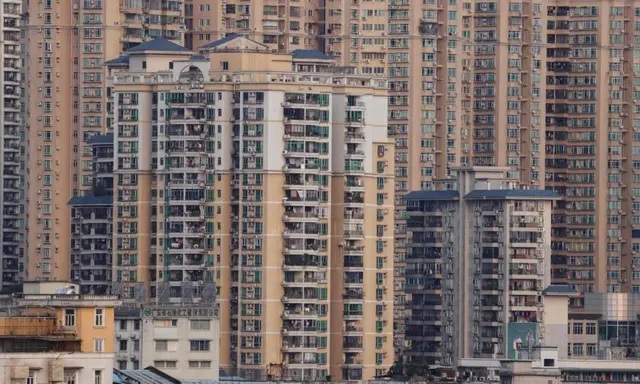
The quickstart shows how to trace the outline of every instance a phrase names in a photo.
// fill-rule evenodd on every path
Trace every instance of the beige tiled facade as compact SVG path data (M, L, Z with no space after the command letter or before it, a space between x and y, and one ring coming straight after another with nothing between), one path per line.
M151 296L163 303L198 299L211 281L217 286L221 329L220 368L251 378L316 379L361 380L385 373L393 361L393 303L391 285L393 266L393 191L394 148L386 133L386 80L335 73L333 62L320 55L314 58L272 53L269 47L241 37L217 46L208 58L190 59L191 53L174 48L174 52L143 52L130 55L128 72L117 72L113 80L116 141L114 231L118 221L124 224L115 234L114 277L125 295L135 295L135 286L145 285Z
M182 43L184 30L183 1L137 0L116 1L96 0L44 0L27 3L25 10L23 43L28 53L24 57L26 123L23 128L23 135L27 138L24 153L26 157L24 211L25 240L21 245L26 279L50 279L65 280L70 278L70 207L66 204L72 197L90 193L93 187L91 172L92 150L88 140L91 136L106 131L106 77L105 62L119 56L121 52L151 38L162 37Z

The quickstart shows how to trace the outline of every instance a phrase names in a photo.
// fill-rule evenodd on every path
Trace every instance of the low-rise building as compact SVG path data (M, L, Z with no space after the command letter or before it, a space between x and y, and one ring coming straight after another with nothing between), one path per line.
M152 366L182 380L217 380L219 376L219 336L220 332L217 308L212 306L186 306L168 305L143 307L141 311L142 329L142 351L141 358L143 367Z
M514 372L527 373L539 373L543 376L556 369L560 371L562 382L569 384L600 383L627 383L640 382L640 365L630 342L636 337L635 324L638 313L633 295L609 294L582 294L580 298L584 303L583 313L570 313L569 308L569 299L577 297L577 292L567 286L552 285L546 289L541 301L543 317L541 340L526 346L513 364L495 359L473 358L459 360L457 368L459 376L477 378L484 382L516 384ZM546 348L539 348L542 343L547 347L555 348L554 355L558 357L554 367L546 365L545 359L535 355L536 350L550 350ZM574 353L574 345L582 343L595 345L589 357L584 353ZM556 380L555 376L542 381ZM599 341L594 341L594 331ZM537 382L530 379L527 384ZM587 326L589 334L585 335Z
M170 304L163 306L143 305L124 305L116 309L115 328L115 368L121 371L136 371L146 367L153 367L181 380L218 380L220 367L219 360L219 349L220 331L217 305L197 306Z
M140 306L123 306L116 309L115 320L116 321L115 328L115 360L115 367L120 370L137 370L141 369L141 347L142 331L140 313Z
M121 303L116 296L77 294L80 286L68 283L56 281L57 282L24 282L22 293L0 296L0 371L0 383L27 383L104 384L111 383L113 371L113 338L114 308Z

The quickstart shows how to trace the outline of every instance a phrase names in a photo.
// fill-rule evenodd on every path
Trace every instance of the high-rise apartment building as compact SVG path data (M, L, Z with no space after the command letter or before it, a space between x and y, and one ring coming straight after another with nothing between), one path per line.
M220 368L252 378L266 377L313 380L362 380L386 373L393 360L392 331L393 226L393 144L387 137L387 80L344 73L325 54L301 49L290 54L274 53L269 47L238 35L210 45L205 56L194 56L186 49L161 39L147 42L128 54L129 70L113 74L116 143L114 229L116 224L114 259L114 276L125 295L134 294L134 286L147 285L149 294L161 303L197 301L209 282L216 282L220 307Z
M280 52L288 52L298 49L322 49L322 42L325 32L322 28L322 21L323 9L319 8L318 2L285 1L273 0L254 0L250 2L235 0L228 1L194 0L185 0L185 21L186 29L185 42L186 46L194 50L234 33L241 34Z
M69 203L71 207L71 280L79 285L81 293L105 294L110 292L112 277L112 240L113 180L114 138L112 134L106 135L96 135L90 138L93 153L92 172L93 189L90 195L73 197ZM45 275L51 273L52 265L51 261L44 261L41 266ZM54 262L52 268L58 268Z
M571 284L581 291L640 291L640 274L635 270L640 261L640 241L636 241L640 206L637 184L637 115L635 105L638 62L634 45L640 34L635 25L640 22L640 3L633 1L588 1L577 3L569 1L435 1L415 2L398 0L390 2L387 53L389 84L389 131L396 139L396 188L397 210L396 267L401 275L401 261L407 252L402 196L408 191L455 187L455 176L450 166L505 166L527 186L554 190L564 196L552 213L552 278L554 282ZM573 305L580 305L580 298L572 298Z
M89 138L106 130L106 61L120 56L121 52L149 39L162 37L182 43L184 30L183 0L129 0L125 1L87 0L43 0L26 3L23 30L25 36L23 40L27 53L24 57L25 99L28 106L25 110L26 118L23 134L27 141L24 156L27 168L25 177L26 193L23 210L26 229L22 252L25 257L26 278L68 280L70 272L70 207L66 203L73 197L92 193L92 150ZM46 274L37 264L54 261L59 267Z
M404 353L408 367L453 366L461 359L476 358L509 357L508 353L517 337L525 338L527 334L519 336L519 329L532 324L530 331L543 334L543 315L541 295L550 283L552 205L560 196L549 190L517 189L517 181L509 181L507 175L509 168L488 167L456 168L458 190L412 192L406 196L407 204L408 252L406 260L406 284L408 317L405 324L408 347Z
M20 67L20 29L21 5L20 1L0 1L2 37L0 44L2 55L2 68L3 76L1 114L2 121L0 130L2 137L2 179L0 196L2 205L2 215L0 219L2 231L2 259L0 263L1 278L0 283L4 287L14 284L19 281L20 258L19 247L20 237L19 202L22 185L20 177L20 137L21 109L20 96L21 92L19 75Z

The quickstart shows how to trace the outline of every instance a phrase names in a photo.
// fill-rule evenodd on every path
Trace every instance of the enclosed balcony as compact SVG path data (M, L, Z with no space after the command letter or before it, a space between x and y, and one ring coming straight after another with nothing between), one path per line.
M298 271L285 271L284 276L282 283L283 287L302 287L300 288L309 287L317 287L317 284L327 284L326 272Z
M343 249L345 256L360 256L364 255L364 242L360 239L346 239Z
M362 286L363 282L363 272L361 271L347 271L343 273L343 285L348 288L359 288ZM354 287L349 287L351 286L356 286Z
M319 346L316 340L316 336L284 336L282 339L282 350L288 352L300 352L313 351L317 350Z
M356 301L360 301L364 300L364 292L363 288L344 288L343 291L343 295L342 295L344 300Z
M363 347L362 336L344 336L342 341L343 345L343 350L361 350Z
M285 254L284 258L283 267L283 271L289 271L318 270L327 267L327 256L320 256L305 254L299 255L295 255Z
M344 197L344 203L346 208L361 208L361 207L364 203L364 192L345 192Z
M310 239L309 238L305 239L286 239L284 245L284 249L283 251L285 255L313 255L317 254L320 249L320 241L314 238Z
M284 225L283 237L286 239L293 238L303 238L309 236L315 236L320 235L320 225L316 223L307 223L285 222Z
M284 303L284 310L282 316L283 320L304 320L302 321L310 320L318 318L319 314L316 304L307 303L303 304L297 303Z
M328 141L329 135L329 127L322 125L300 124L285 124L285 129L284 138L287 139L292 138L305 140L316 139L327 139Z
M295 222L315 222L319 220L319 209L316 207L285 207L285 212L283 216L283 221L288 222L288 221Z
M190 155L199 154L204 151L204 145L201 141L187 140L171 140L166 143L166 150L174 156L181 154Z
M303 320L283 320L283 324L282 333L283 335L292 334L292 335L311 332L316 332L321 330L318 324L319 320L309 319L305 319Z
M364 151L359 144L352 143L348 143L346 146L345 159L356 160L364 160L365 156L365 152Z
M364 192L364 185L363 178L360 176L348 175L346 177L345 188L345 192L350 192L348 193L357 192Z
M317 205L321 203L320 195L320 191L312 190L285 190L285 197L283 200L284 207L293 206Z
M285 176L284 187L298 190L303 189L318 189L324 186L319 182L319 176L314 174L287 173Z
M297 303L302 304L310 302L313 302L318 299L318 292L317 288L286 287L284 290L284 294L282 297L282 302L287 304L290 303L294 304Z

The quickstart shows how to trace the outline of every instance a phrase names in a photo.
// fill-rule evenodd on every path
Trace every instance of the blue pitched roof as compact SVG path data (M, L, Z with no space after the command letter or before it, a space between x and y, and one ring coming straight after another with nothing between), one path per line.
M114 138L113 134L106 134L104 135L95 135L90 138L89 141L90 144L113 144L114 142Z
M201 47L201 49L210 49L215 48L235 39L235 38L239 37L239 35L234 33L231 33L225 37L207 44Z
M475 190L467 194L464 198L473 200L482 199L494 200L515 199L547 199L545 200L554 199L561 199L560 195L553 191L546 190L526 189L509 189L499 190Z
M120 370L114 369L114 376L117 375L124 382L130 382L126 379L133 380L138 384L180 384L181 381L153 367L146 367L148 368L137 370Z
M195 61L200 61L207 60L207 58L205 56L201 55L194 55L190 57L190 60Z
M443 191L412 191L405 195L405 200L454 200L459 198L459 192L452 190L447 190Z
M569 285L554 284L549 286L543 291L543 293L556 294L574 294L578 293L573 287Z
M294 59L303 60L329 60L334 59L325 53L311 49L296 49L295 51L291 51L291 55Z
M105 63L108 66L125 66L129 64L129 57L128 55L124 55L117 58L110 60Z
M127 50L126 53L136 53L152 51L165 52L190 52L190 50L164 38L155 38L155 39L148 41Z
M332 56L326 54L322 52L317 50L298 49L291 52L293 59L310 60L332 60Z
M104 205L113 205L113 196L107 195L103 196L82 196L74 197L69 201L69 205L78 206Z

